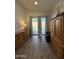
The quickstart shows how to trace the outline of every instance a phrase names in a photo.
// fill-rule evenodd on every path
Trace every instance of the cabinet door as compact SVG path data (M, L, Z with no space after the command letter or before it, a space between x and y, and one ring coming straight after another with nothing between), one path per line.
M62 40L62 23L60 18L59 17L56 21L56 38L60 40Z

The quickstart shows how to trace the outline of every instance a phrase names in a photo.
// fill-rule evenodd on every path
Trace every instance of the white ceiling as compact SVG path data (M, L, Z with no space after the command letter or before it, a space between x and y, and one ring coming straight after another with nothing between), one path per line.
M44 12L50 12L59 1L59 0L16 0L27 10L33 11ZM35 4L34 6L34 4L35 1L39 2L38 3L37 7Z

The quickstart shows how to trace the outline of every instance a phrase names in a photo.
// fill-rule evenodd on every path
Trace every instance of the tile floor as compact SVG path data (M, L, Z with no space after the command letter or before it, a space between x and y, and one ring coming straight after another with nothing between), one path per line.
M46 42L46 40L44 36L40 36L40 37L36 35L34 36L33 36L29 39L27 41L23 46L16 50L15 55L16 53L16 55L15 59L58 59L58 57L56 56L51 48L51 47L50 43Z

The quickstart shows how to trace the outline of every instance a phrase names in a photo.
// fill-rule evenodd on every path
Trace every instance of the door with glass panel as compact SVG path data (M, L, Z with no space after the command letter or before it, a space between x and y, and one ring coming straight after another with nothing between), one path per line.
M36 34L34 35L38 34L38 18L33 17L32 20L32 34Z
M41 18L39 18L39 20L38 20L38 18L34 17L32 18L32 34L34 34L37 35L38 34L42 35L42 34L45 34L45 30L46 30L46 18L43 18L41 17ZM40 21L39 21L40 20Z
M46 18L41 18L41 30L42 34L45 34L46 30Z

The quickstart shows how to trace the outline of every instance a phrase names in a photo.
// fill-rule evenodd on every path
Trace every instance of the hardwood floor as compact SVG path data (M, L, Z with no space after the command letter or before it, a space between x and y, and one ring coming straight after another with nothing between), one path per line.
M45 37L43 36L39 37L36 35L37 36L33 36L29 39L27 41L23 46L16 50L15 55L16 53L16 55L15 59L57 59L59 58L55 55L50 46L50 43L47 43Z

